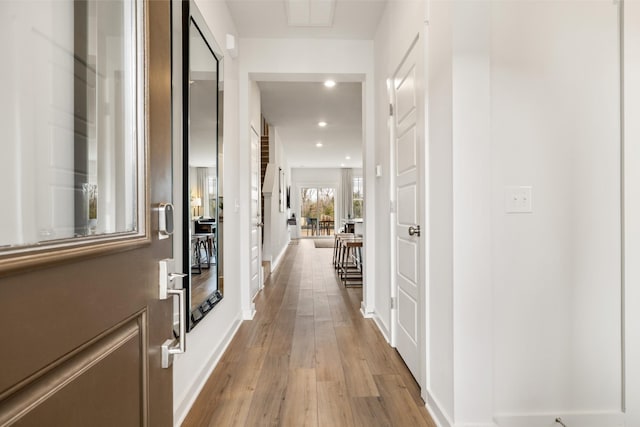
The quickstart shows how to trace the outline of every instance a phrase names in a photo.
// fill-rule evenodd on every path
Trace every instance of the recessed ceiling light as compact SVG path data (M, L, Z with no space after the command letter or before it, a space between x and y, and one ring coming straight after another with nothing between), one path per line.
M345 167L345 164L343 163L342 162L340 166L342 167Z
M328 88L332 88L336 86L336 82L332 80L328 80L324 82L324 86Z
M319 142L315 144L317 148L318 147L322 147L324 145L320 142Z
M326 127L327 126L327 122L321 121L319 123L318 121L318 126L322 127Z
M352 158L350 156L346 156L345 158L346 160L350 160Z

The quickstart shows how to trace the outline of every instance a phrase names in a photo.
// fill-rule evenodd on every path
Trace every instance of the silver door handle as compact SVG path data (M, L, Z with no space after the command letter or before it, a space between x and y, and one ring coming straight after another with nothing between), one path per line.
M255 225L258 227L264 227L264 223L263 222L259 222Z
M159 262L159 299L163 300L173 296L178 296L179 318L179 333L178 340L174 339L168 339L161 345L161 364L162 368L168 368L172 363L174 354L184 353L186 350L186 324L187 320L186 307L186 290L181 285L177 290L174 280L178 278L186 277L188 275L175 272L175 261L172 259L164 259Z
M187 274L179 273L171 273L168 275L169 281L172 281L177 278L181 278L189 276Z
M408 230L408 234L411 236L417 235L415 236L419 237L421 233L419 224L418 226L417 224L414 228L414 226L410 226Z
M162 353L162 363L161 361L162 368L168 368L172 363L172 356L175 354L180 354L186 352L186 307L185 305L186 289L168 289L168 295L178 295L179 315L179 336L176 344L176 339L169 339L164 342L161 347Z

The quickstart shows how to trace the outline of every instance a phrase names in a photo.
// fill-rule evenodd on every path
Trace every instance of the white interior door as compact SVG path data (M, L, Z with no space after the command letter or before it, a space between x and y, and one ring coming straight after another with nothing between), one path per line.
M424 300L423 281L421 277L421 262L422 258L419 226L424 210L424 200L422 180L424 168L423 122L419 107L418 78L419 42L417 38L398 66L392 80L391 96L392 108L392 138L394 166L393 190L396 203L396 212L394 222L395 290L394 342L398 351L418 382L421 380L420 369L420 351L423 338Z
M252 125L251 130L251 228L250 233L251 237L250 266L251 264L250 281L250 286L251 298L253 299L260 289L262 285L262 269L261 256L262 228L261 207L260 158L260 137Z

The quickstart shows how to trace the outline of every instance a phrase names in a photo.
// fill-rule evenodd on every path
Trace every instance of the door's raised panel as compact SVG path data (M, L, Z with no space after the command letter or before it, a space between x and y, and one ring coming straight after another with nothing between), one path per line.
M412 296L400 289L398 295L398 320L400 326L414 345L417 343L417 320L418 316L417 311L417 302Z
M408 130L397 139L396 150L397 167L396 169L399 176L416 168L416 129L414 124Z
M417 282L418 272L417 274L418 258L418 246L416 242L407 240L403 238L398 238L397 243L397 251L398 257L397 262L398 274L405 278L410 286L415 287Z
M402 188L398 188L397 193L397 202L398 206L397 221L399 225L415 225L417 221L416 190L416 185L410 185Z
M139 325L144 325L141 316L117 328L96 342L77 350L73 356L63 361L54 362L53 367L41 376L14 392L0 403L0 425L7 423L19 426L41 426L45 425L70 427L79 426L139 426L146 425L146 362L147 358L144 352L143 333Z
M396 94L396 105L397 123L400 127L409 114L416 109L415 73L416 73L415 66L411 66L406 72L406 74L400 74L402 76L397 85Z
M2 345L3 365L0 371L0 396L7 390L33 373L77 349L147 305L150 292L147 285L157 289L157 282L152 283L150 276L158 270L149 251L130 251L120 254L90 259L83 259L73 263L4 278L0 287L0 302L4 303L0 312L0 323L11 326L2 331L4 342L21 345Z

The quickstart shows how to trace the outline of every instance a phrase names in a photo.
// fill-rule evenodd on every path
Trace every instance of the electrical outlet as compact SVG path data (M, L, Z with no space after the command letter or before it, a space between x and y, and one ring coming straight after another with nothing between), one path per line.
M532 186L511 186L505 188L505 213L533 213L532 204Z

